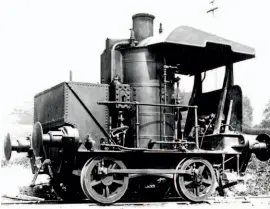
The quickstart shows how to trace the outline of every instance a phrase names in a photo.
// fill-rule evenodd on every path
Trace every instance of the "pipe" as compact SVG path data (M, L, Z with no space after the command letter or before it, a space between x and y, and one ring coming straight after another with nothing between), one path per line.
M159 32L160 35L163 31L162 24L163 23L160 23Z
M111 81L115 75L115 61L116 57L115 52L116 48L120 46L126 46L130 45L130 40L126 40L117 42L112 46L111 51ZM123 75L120 75L121 79L122 82L123 79Z
M226 155L224 154L222 154L222 172L226 171L225 170L225 159Z
M72 70L70 70L70 77L69 81L72 82L73 81Z
M237 174L238 178L240 174L240 156L241 155L237 154Z
M198 123L198 119L197 108L194 109L195 121L195 135L196 145L196 149L199 150L199 146L198 131L198 127L199 129Z
M131 102L127 102L111 101L98 101L97 104L126 104L135 105L146 106L167 107L174 107L178 108L176 107L183 108L192 108L194 109L199 107L197 106L183 105L179 105L165 104L167 105L163 104L159 104L147 103Z
M179 117L180 117L179 108L176 108L176 117L177 117L175 121L175 139L176 141L179 137L177 136L179 135L178 133ZM180 90L179 83L180 79L178 76L177 84L176 82L177 86L176 95L175 104L179 104L180 103L179 98L179 94Z
M136 105L136 147L139 148L140 147L139 132L140 125L139 120L139 106L137 102Z

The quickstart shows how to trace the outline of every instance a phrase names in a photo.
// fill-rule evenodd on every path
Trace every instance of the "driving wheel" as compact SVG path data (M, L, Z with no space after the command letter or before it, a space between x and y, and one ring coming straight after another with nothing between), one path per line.
M202 202L211 195L214 189L215 183L215 173L213 168L211 164L206 160L199 158L192 158L179 163L176 169L185 171L189 171L193 174L176 174L174 179L175 179L175 188L178 194L185 199L189 201L196 202Z
M128 187L129 177L125 174L107 174L103 171L107 169L126 169L126 167L122 161L107 157L96 157L96 158L88 160L85 164L82 170L81 175L81 186L83 191L88 198L102 204L111 204L119 200L125 193Z

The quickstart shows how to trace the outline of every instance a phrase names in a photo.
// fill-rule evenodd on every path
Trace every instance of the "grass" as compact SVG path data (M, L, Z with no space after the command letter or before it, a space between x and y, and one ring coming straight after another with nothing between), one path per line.
M28 158L26 157L18 157L10 161L4 160L6 159L1 159L1 167L6 167L15 165L17 166L21 166L27 169L30 169L30 163Z
M252 177L247 181L246 186L247 184L247 195L256 195L254 196L261 195L270 195L270 160L263 162L260 161L253 155L247 168L246 174L250 175Z

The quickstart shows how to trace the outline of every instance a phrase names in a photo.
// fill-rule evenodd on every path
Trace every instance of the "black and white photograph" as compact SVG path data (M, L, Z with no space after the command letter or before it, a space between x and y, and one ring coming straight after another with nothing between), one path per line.
M145 208L158 209L162 208L203 209L251 208L255 209L270 208L270 37L269 14L270 2L266 0L121 0L45 0L0 0L0 35L1 109L0 132L1 168L0 172L1 204L2 209L25 208L55 209L83 208Z

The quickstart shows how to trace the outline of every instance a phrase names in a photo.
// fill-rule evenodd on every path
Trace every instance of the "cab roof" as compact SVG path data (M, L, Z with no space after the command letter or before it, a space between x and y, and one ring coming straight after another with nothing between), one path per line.
M158 54L166 58L166 64L176 65L180 63L179 73L184 74L196 74L196 73L214 69L225 65L229 63L234 63L253 58L255 57L255 49L251 47L202 31L201 30L186 26L180 26L168 33L164 33L144 39L136 47L146 47L150 50L154 50Z

